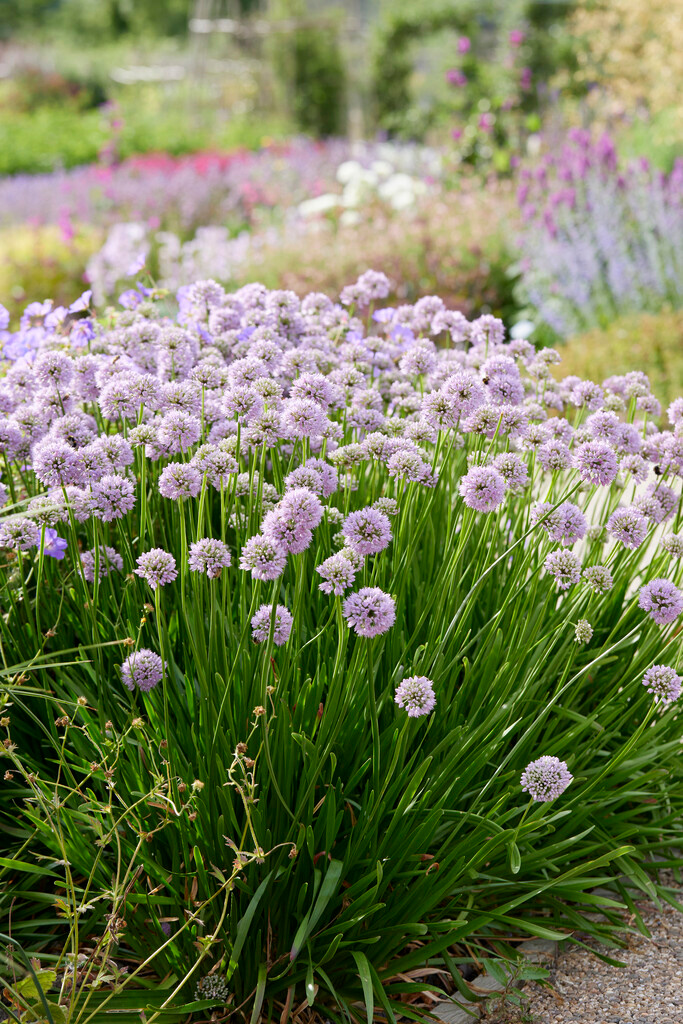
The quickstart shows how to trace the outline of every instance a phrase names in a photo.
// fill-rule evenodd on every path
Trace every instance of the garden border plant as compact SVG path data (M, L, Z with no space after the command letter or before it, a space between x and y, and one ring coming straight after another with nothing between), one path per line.
M31 303L15 332L1 319L6 370L0 385L4 507L0 523L0 722L4 776L0 804L6 846L0 864L5 1002L14 1018L88 1023L116 1008L144 1009L149 1023L212 1007L254 1023L310 1006L336 1022L381 1013L427 1020L424 990L471 994L460 969L473 961L517 961L512 936L564 937L577 929L619 948L625 927L617 911L640 893L676 902L657 870L681 864L683 777L680 766L683 398L663 412L644 374L635 370L602 383L551 377L559 353L505 338L503 324L488 314L469 322L433 295L400 307L383 306L391 286L384 274L368 271L335 302L322 294L296 295L251 284L230 295L212 280L179 291L177 311L151 281L126 290L121 308L92 311L88 292L67 309ZM615 890L613 905L590 890L606 884ZM440 985L421 972L440 970Z

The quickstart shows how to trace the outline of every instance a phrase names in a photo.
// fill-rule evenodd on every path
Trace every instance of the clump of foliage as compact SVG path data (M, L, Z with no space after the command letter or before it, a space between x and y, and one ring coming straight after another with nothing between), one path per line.
M683 781L680 756L683 398L663 412L646 376L634 367L599 384L573 376L552 380L559 353L506 337L502 322L488 313L469 320L434 295L388 307L392 285L382 272L366 271L336 299L250 284L231 294L213 280L196 281L173 297L141 282L121 295L122 308L93 311L87 292L68 307L32 302L13 331L2 308L0 615L0 818L8 856L0 858L4 1004L17 1017L80 1021L126 1007L154 1020L211 1008L255 1024L311 1007L338 1021L406 1012L427 1021L424 989L473 996L462 974L474 957L512 972L518 958L509 936L563 937L576 931L619 945L625 906L638 922L637 894L673 899L658 869L681 864ZM615 899L591 891L609 885Z

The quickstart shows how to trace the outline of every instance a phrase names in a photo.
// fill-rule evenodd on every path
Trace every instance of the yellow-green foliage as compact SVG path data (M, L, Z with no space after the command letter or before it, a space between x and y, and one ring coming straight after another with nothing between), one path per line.
M580 0L571 23L572 34L586 42L586 50L580 55L581 67L580 75L586 82L597 81L605 87L610 105L609 113L632 112L643 105L653 114L671 108L680 108L680 91L683 74L683 49L681 45L683 18L683 0ZM604 108L604 97L598 100Z
M0 231L0 295L14 318L26 302L52 297L57 305L71 303L86 286L83 276L85 264L90 256L103 242L102 234L92 227L79 226L72 238L66 238L61 229L54 225L35 227L23 225L10 227Z
M560 368L563 374L576 374L599 382L613 374L625 373L637 367L649 375L655 393L663 400L670 401L683 392L683 311L669 311L656 314L629 315L616 321L605 329L594 329L569 341L562 349L563 360Z

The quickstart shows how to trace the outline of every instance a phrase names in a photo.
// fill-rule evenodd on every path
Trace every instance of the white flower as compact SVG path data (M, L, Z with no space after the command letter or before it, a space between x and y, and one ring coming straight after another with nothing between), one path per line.
M304 217L311 217L326 213L338 207L340 201L340 197L332 193L325 193L321 195L304 201L299 204L298 209L299 214Z

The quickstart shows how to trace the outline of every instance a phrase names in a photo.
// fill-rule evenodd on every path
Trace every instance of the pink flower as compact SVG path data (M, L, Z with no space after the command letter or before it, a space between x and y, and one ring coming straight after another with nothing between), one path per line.
M457 42L457 49L459 53L463 54L468 52L471 48L471 41L469 37L465 36L460 36Z

